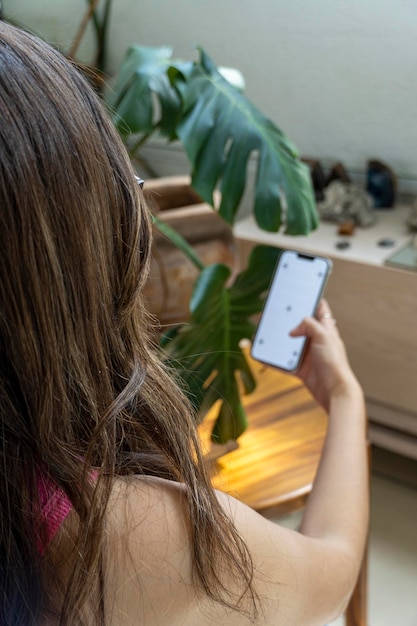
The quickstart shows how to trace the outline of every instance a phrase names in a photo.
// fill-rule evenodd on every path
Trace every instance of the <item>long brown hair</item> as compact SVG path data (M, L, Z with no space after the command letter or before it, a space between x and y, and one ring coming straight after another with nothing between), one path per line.
M87 598L95 597L97 624L105 623L102 566L105 513L114 476L139 473L159 476L186 483L196 584L213 599L234 608L256 612L252 579L253 569L247 549L217 503L203 469L193 417L181 392L161 365L148 334L149 322L140 294L147 276L151 234L150 220L126 153L102 104L77 70L46 43L5 23L0 23L0 520L0 624L34 624L47 614L60 624L81 624ZM69 497L77 517L72 573L57 586L48 572L48 557L39 557L37 533L44 532L38 509L37 480L41 470ZM241 579L242 598L236 599L226 581ZM98 474L93 486L90 480L92 469Z

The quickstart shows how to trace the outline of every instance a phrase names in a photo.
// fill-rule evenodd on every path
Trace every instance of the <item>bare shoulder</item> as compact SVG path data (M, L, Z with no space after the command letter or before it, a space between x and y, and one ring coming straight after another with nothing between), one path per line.
M192 565L192 550L189 538L185 488L181 485L157 478L136 477L116 481L109 505L107 567L108 610L113 625L145 623L150 626L165 624L186 626L197 623L201 626L218 623L230 626L244 626L249 623L241 614L223 609L198 592L193 576ZM338 561L321 543L270 522L236 500L222 493L217 493L220 503L248 545L255 567L255 586L261 601L262 612L257 624L299 626L320 625L337 615L338 584L334 585Z
M192 572L183 489L178 485L155 478L135 477L127 479L116 479L109 503L107 519L106 565L107 613L111 618L109 622L118 626L130 624L169 624L165 616L170 616L173 625L182 623L180 619L188 604L192 602Z
M167 572L172 565L184 573L188 568L187 558L182 564L178 560L184 558L188 550L188 523L186 511L186 494L183 485L159 478L137 476L124 479L116 479L110 500L108 512L108 541L110 546L116 546L121 554L127 550L139 557L142 562L149 561L147 575L153 574L153 569L156 577Z
M181 520L185 521L185 504L186 494L184 485L156 477L142 476L132 476L115 480L109 504L109 516L113 523L113 529L123 529L123 535L127 529L140 529L147 530L146 536L153 535L157 536L160 531L166 532L165 526L175 519L178 525ZM146 529L149 524L150 528Z
M186 502L187 495L185 486L158 478L137 477L126 480L116 480L109 505L107 567L107 612L111 617L111 625L140 624L165 626L211 626L218 623L227 626L248 626L252 623L239 613L224 608L211 600L199 588L194 577L192 563L192 551Z
M343 611L348 599L349 584L345 574L347 570L346 561L349 557L345 550L336 542L306 536L266 519L245 505L222 493L218 493L218 497L225 509L233 520L237 529L246 542L254 562L257 587L262 600L267 624L281 624L295 626L320 626L335 619Z

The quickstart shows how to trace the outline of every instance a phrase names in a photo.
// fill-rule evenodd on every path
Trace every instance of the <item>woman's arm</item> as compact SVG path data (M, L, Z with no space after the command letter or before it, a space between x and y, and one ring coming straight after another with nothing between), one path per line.
M293 336L307 336L309 342L304 360L298 373L315 398L329 412L328 430L315 482L306 507L299 533L294 533L265 521L246 510L239 504L235 510L235 520L252 551L260 575L261 591L266 591L269 623L273 624L276 617L288 617L288 623L301 626L325 623L336 617L344 608L354 587L362 559L368 525L368 465L366 439L366 415L362 390L349 365L344 346L327 303L323 300L318 311L318 319L306 319L292 332Z
M363 393L348 363L346 352L327 304L324 300L319 307L318 320L308 318L294 331L294 335L306 335L309 339L308 350L299 374L315 397L328 411L329 419L327 435L313 490L307 504L300 531L307 536L325 538L343 543L351 556L356 557L358 570L365 542L368 520L368 465L366 439L366 417Z

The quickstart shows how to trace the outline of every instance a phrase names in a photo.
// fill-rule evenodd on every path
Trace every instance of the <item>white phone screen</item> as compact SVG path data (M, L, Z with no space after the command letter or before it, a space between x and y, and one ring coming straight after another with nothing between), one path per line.
M331 260L324 257L317 257L288 250L281 253L271 284L264 308L253 340L251 353L254 358L261 361L287 371L295 371L300 364L305 344L305 338L301 337L293 338L288 333L306 317L314 315L322 295L331 266Z

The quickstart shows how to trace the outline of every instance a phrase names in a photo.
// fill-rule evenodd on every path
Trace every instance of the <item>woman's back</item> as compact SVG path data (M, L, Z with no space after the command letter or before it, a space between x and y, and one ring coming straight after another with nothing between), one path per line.
M103 547L103 576L105 595L104 600L106 623L113 626L144 625L190 626L220 624L241 626L252 623L240 613L222 607L210 600L197 583L193 569L193 558L188 510L184 485L153 477L138 476L125 479L116 479L109 501L105 525L105 539ZM64 578L71 575L71 556L74 548L73 537L77 522L74 512L69 512L46 549L56 574ZM86 624L93 623L96 599L90 596L81 611ZM43 622L46 626L52 626L57 622L51 618Z
M106 530L106 614L111 625L120 626L143 624L147 626L211 626L216 623L225 626L265 625L318 626L338 616L348 599L348 593L340 592L353 584L351 571L346 562L349 558L348 550L335 539L334 543L300 537L299 533L279 526L261 517L244 505L222 493L217 494L222 507L232 519L249 546L254 562L254 574L253 583L259 598L259 615L254 619L248 599L239 606L247 610L247 614L223 606L208 597L195 576L185 486L161 479L145 477L133 477L127 480L117 480L110 500ZM242 593L242 583L226 575L225 580L231 594L235 594L235 602Z
M78 71L57 52L38 39L0 20L0 623L15 626L161 624L242 626L248 623L301 626L320 626L340 612L355 582L366 535L367 501L367 468L364 401L326 303L320 303L317 320L306 319L293 333L309 337L309 348L299 374L329 413L329 430L316 482L305 513L300 534L278 527L229 497L213 492L203 463L195 422L188 402L159 359L150 334L150 322L141 293L148 274L151 245L151 220L126 151L99 99ZM59 527L55 535L47 499L50 485L60 504ZM48 489L40 488L40 476Z

